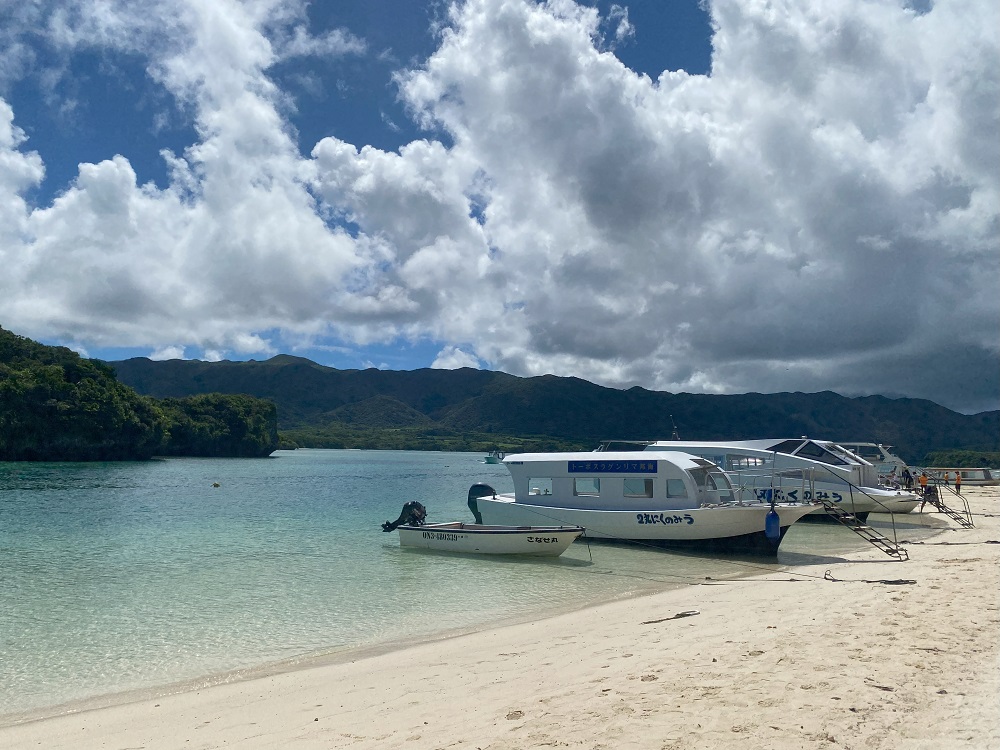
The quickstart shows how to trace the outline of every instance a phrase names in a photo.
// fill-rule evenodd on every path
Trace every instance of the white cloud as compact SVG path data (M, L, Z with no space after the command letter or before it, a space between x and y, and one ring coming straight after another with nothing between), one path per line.
M168 346L156 350L149 354L148 358L155 361L163 361L177 359L185 359L185 347L181 346Z
M0 322L24 335L57 335L96 346L192 347L215 354L273 354L290 341L366 344L403 337L443 342L435 366L487 365L525 376L551 372L617 385L713 392L834 389L845 393L906 393L962 408L996 408L1000 395L1000 303L995 293L1000 235L1000 53L996 34L1000 11L990 0L937 3L923 16L891 3L853 0L821 5L756 0L716 0L710 6L715 27L712 77L667 71L654 80L629 70L607 48L632 29L623 7L602 20L596 10L560 0L545 3L474 0L451 8L450 25L425 65L399 74L401 93L414 118L445 138L414 141L394 154L332 138L300 145L286 117L290 102L268 74L272 65L291 56L364 54L363 42L344 32L310 37L299 1L94 3L79 1L51 15L48 41L68 56L83 48L117 47L148 56L148 73L190 111L199 139L181 154L166 153L172 176L167 188L138 184L128 153L81 165L76 180L49 206L31 207L24 198L45 174L4 100L0 104ZM0 55L1 75L16 76L31 53ZM28 38L7 30L0 40Z
M439 352L431 366L432 369L457 369L467 367L475 369L481 369L481 364L475 355L465 351L456 346L447 346Z

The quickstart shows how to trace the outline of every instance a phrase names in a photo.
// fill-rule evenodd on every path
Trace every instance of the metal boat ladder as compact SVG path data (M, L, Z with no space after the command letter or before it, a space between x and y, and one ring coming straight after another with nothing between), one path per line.
M939 483L935 483L929 487L923 498L926 503L933 506L964 528L974 528L971 511L968 502L964 496L958 493L950 486ZM962 510L957 510L947 505L943 498L941 488L945 488L961 501L964 506Z
M835 503L828 500L821 500L823 507L828 515L866 540L889 556L901 561L909 560L908 552L895 541L885 536L864 522L855 515L844 510Z

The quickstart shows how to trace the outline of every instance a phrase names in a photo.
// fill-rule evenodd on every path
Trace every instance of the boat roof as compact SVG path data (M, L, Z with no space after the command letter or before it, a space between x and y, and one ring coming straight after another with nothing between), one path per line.
M813 439L804 436L799 438L784 439L778 438L723 441L657 441L648 445L645 450L653 450L670 449L684 451L686 447L697 450L710 449L756 451L792 455L809 460L817 460L822 463L830 463L821 459L822 451L827 451L838 459L838 463L850 465L871 465L868 461L854 454L839 444L829 440ZM819 451L814 447L812 454L804 452L807 446L818 446Z
M924 471L991 471L995 472L1000 470L989 467L924 467Z
M686 471L701 468L717 469L713 462L681 451L671 450L648 449L644 452L628 451L589 451L510 454L503 459L504 465L532 463L564 462L598 462L602 463L648 461L654 459L670 463Z

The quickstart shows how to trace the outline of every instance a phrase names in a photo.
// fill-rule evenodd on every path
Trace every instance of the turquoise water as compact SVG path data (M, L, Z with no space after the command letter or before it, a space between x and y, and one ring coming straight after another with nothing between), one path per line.
M828 564L827 556L863 548L863 543L844 529L798 524L788 533L777 563L726 561L638 548L576 545L556 560L505 560L399 550L397 535L381 533L380 522L396 517L405 501L417 499L429 507L429 521L472 520L464 501L470 484L484 480L502 492L512 489L505 466L485 465L480 454L385 451L280 451L268 459L174 459L118 464L0 464L0 715L34 710L120 691L149 688L274 663L535 616L714 577L731 578L803 563Z

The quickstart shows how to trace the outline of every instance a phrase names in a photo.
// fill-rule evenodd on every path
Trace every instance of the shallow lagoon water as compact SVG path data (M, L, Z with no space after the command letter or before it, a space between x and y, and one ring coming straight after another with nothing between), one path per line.
M145 689L263 665L535 617L636 594L715 579L733 579L803 564L822 566L866 544L843 528L822 524L795 524L786 537L777 561L724 559L628 546L574 544L560 559L507 560L400 550L396 534L381 533L380 522L396 518L404 502L415 499L429 507L429 521L472 520L464 501L470 484L483 480L502 492L512 489L506 467L484 464L480 454L391 451L280 451L267 459L175 459L113 464L0 464L0 714L12 714L127 690ZM909 539L928 533L925 527L910 523Z

